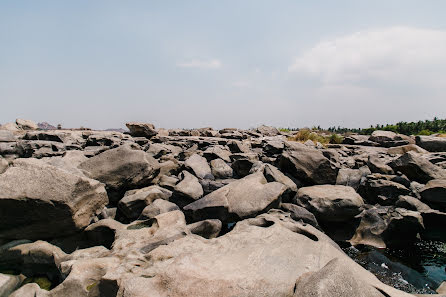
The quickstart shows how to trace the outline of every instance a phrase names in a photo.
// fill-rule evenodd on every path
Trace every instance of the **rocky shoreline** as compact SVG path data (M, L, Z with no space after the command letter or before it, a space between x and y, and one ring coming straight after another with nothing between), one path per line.
M18 120L0 127L0 296L118 296L122 297L171 296L414 296L381 282L362 261L353 261L339 246L373 247L379 249L405 249L424 240L446 241L446 138L430 136L411 137L386 131L376 131L371 135L350 135L340 144L301 143L289 140L290 134L265 125L251 130L232 129L211 129L177 130L156 129L152 124L132 122L127 124L129 132L82 130L40 130L32 121ZM426 279L427 293L446 294L446 283ZM371 255L387 269L392 266L378 255ZM39 276L49 282L47 288L35 281Z

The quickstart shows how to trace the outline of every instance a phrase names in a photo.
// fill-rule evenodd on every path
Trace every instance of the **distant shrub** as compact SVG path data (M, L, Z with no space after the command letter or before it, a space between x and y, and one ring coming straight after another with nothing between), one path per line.
M343 139L342 135L337 134L321 135L316 132L306 128L300 130L295 134L291 137L290 136L289 140L301 142L305 142L309 140L313 141L315 143L319 142L322 144L329 144L327 143L337 144L342 143Z
M329 138L329 143L334 144L341 144L343 141L344 137L340 136L342 135L336 134L332 134Z
M292 131L288 128L279 128L279 131L284 132L289 132Z

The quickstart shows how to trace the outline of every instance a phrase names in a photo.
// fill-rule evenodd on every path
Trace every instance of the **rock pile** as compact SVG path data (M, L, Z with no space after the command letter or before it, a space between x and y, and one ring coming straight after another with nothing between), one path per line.
M3 125L0 131L0 270L9 274L0 274L0 296L117 296L121 297L168 296L413 296L381 283L376 277L349 258L336 243L382 247L406 245L423 238L445 239L446 205L446 152L441 140L414 138L376 130L371 137L349 137L342 145L310 146L290 141L276 128L264 126L252 130L228 129L164 130L147 123L128 123L129 134L112 131L39 130L29 121L17 120L15 124ZM26 280L38 277L50 280L48 288Z

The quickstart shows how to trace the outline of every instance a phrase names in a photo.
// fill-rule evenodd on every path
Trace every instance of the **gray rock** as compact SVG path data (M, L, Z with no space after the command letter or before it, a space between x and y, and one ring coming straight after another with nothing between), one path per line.
M12 292L18 288L25 278L23 275L9 275L0 273L0 295L1 297L5 297L9 296Z
M424 188L420 191L421 199L432 207L441 210L446 210L446 179L436 179L428 182Z
M38 125L32 121L30 120L20 119L16 119L16 123L19 129L26 130L36 130L38 129Z
M406 145L389 148L388 150L388 154L404 154L410 151L413 151L420 154L429 153L426 150L414 144L410 144Z
M111 201L115 202L120 199L125 191L139 187L147 186L156 175L159 169L159 164L155 159L145 152L132 145L124 145L117 148L108 150L87 160L79 165L79 169L85 170L87 176L100 181L105 184Z
M268 182L278 182L286 186L287 188L283 195L283 202L291 201L291 200L295 195L297 192L297 186L292 179L287 176L281 172L278 168L270 164L264 164L263 171L263 173Z
M130 131L131 136L139 137L145 137L150 138L156 135L157 133L153 124L148 123L134 122L130 122L125 124Z
M49 238L64 234L69 234L77 231L88 225L94 215L99 213L108 202L108 198L103 185L97 181L72 174L68 172L46 164L42 161L34 159L16 159L7 171L0 175L0 233L0 238L23 238L32 239Z
M193 154L184 163L185 167L193 171L196 177L200 179L214 179L214 177L211 172L211 169L206 159L197 154Z
M291 203L282 203L280 207L283 211L290 212L290 216L293 220L297 221L301 221L305 223L309 224L318 229L320 229L319 225L316 218L315 217L312 213L305 208Z
M208 219L191 224L187 225L187 227L192 234L196 234L208 239L214 238L218 236L222 228L222 223L220 220L216 219Z
M233 169L223 160L219 158L215 159L210 162L211 168L212 173L214 177L219 178L225 179L226 178L231 178L233 175Z
M309 184L335 184L337 175L338 168L327 159L320 151L301 146L285 152L280 156L279 163L279 168L284 172L288 173L297 179Z
M186 171L181 172L182 180L176 185L174 189L175 193L190 199L193 201L198 199L202 197L204 192L202 187L200 183L196 177L190 173Z
M178 206L175 204L166 200L160 199L156 199L158 200L153 201L150 205L146 206L141 213L140 217L137 219L142 220L151 219L155 217L160 214L176 210L180 210Z
M356 191L359 187L362 179L371 173L370 169L366 166L364 166L358 169L342 168L341 168L338 173L336 181L336 184L339 185L349 186L355 189Z
M213 146L209 147L203 152L203 156L209 161L219 158L225 161L226 162L231 162L230 155L231 157L231 152L222 146L216 145L218 146Z
M400 246L401 247L410 242L414 242L418 239L418 235L424 230L423 219L421 213L400 208L386 207L380 206L379 207L375 207L363 211L360 216L361 220L360 224L357 229L355 234L350 241L353 245L362 244L373 246L380 248Z
M444 137L424 136L416 136L416 144L420 147L430 152L446 152L446 138Z
M393 205L396 201L401 195L408 195L412 192L403 185L397 182L390 180L386 179L385 177L378 174L367 175L367 178L363 180L358 191L368 204L374 204L378 203L382 205Z
M6 171L9 165L9 162L2 157L0 155L0 174Z
M246 176L246 177L233 182L184 207L184 211L187 213L196 221L207 219L219 219L223 222L232 222L239 219L253 216L268 209L279 205L281 196L286 189L284 185L276 182L268 183L266 179L261 172Z
M421 183L426 183L430 180L435 179L446 179L446 171L443 169L431 163L422 157L418 154L412 151L406 153L397 159L390 163L390 165L394 170L402 172L404 174L411 180L417 181Z
M15 142L17 140L12 131L6 130L0 130L0 142Z
M408 209L409 210L421 212L430 211L431 209L428 205L422 202L418 199L414 197L410 196L404 196L404 195L399 197L395 204L395 206L402 208Z
M315 186L305 187L299 189L295 199L296 199L295 203L305 208L315 215L319 221L332 222L337 222L348 221L361 212L361 208L364 204L362 198L357 194L353 188L347 186L335 185L319 185Z
M122 212L128 219L134 219L138 218L143 210L146 206L151 204L154 200L161 199L167 200L172 196L172 192L159 186L154 185L140 189L127 191L123 198L118 202L118 207Z
M276 128L271 126L262 125L258 127L257 127L256 131L261 134L265 136L275 136L280 135L280 131Z
M370 155L368 159L368 164L367 164L370 169L372 173L391 174L393 174L393 169L385 163L385 160L377 155Z

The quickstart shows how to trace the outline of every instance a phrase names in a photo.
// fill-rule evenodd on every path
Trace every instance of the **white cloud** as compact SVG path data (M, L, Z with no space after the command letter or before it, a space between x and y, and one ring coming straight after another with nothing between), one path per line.
M364 81L368 82L373 81L389 83L397 82L426 85L444 85L444 79L446 75L446 32L442 31L407 27L391 27L378 30L364 31L321 42L295 59L294 63L289 67L289 71L299 73L320 79L323 83L334 84L344 83L349 84Z
M217 59L214 59L210 60L193 60L177 64L178 67L187 68L191 68L210 69L217 69L221 67L222 65L221 61Z

